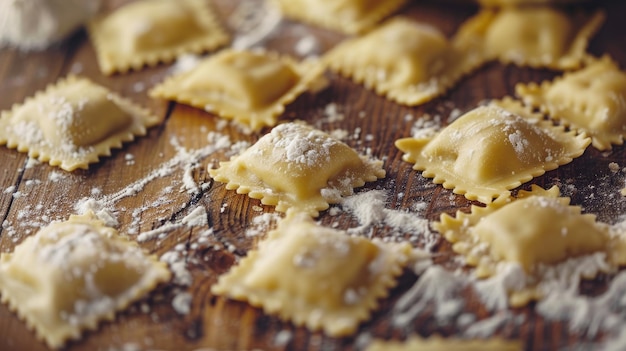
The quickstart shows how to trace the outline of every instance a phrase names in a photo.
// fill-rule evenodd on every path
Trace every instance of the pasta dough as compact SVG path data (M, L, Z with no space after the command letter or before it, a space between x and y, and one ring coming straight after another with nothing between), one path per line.
M352 194L353 188L363 186L365 182L374 181L385 176L381 161L372 161L358 154L348 146L325 133L300 123L287 123L278 126L241 154L230 161L220 163L219 169L209 169L209 173L215 180L227 183L226 189L236 189L239 194L247 194L252 198L260 199L263 204L276 206L276 210L284 212L290 209L306 212L313 216L317 216L320 210L328 209L330 203L337 203L341 197Z
M171 62L182 54L199 53L215 49L228 41L228 36L222 29L206 1L200 0L183 0L179 1L163 0L140 0L125 5L111 13L94 19L89 26L89 31L96 49L99 65L102 72L107 75L117 72L124 73L131 69L139 69L145 65L153 66L160 62Z
M301 20L340 31L350 34L355 34L371 28L379 21L402 6L407 0L389 0L385 1L371 0L273 0L272 2L287 16L297 20Z
M261 307L267 314L277 314L281 319L291 321L296 325L304 325L311 330L322 330L330 336L345 336L355 332L360 322L368 318L371 311L376 308L378 299L387 296L389 288L396 284L395 280L410 257L412 247L408 244L385 244L360 237L353 237L342 231L319 226L306 214L288 215L275 231L269 233L268 238L259 244L259 248L250 252L238 265L222 276L212 288L212 293L247 302L254 306Z
M556 186L547 191L533 184L531 191L520 191L517 199L510 197L502 197L486 207L472 206L471 215L458 211L455 218L445 214L441 215L441 220L433 225L448 241L452 242L454 251L465 256L467 264L477 267L475 272L478 277L488 277L496 273L498 262L512 262L520 265L527 274L531 276L537 272L541 265L553 265L570 258L597 252L606 252L608 259L616 267L624 262L624 245L620 238L611 236L608 225L597 222L593 214L581 214L581 207L569 205L571 199L559 196L559 190ZM510 300L511 305L518 306L524 305L532 299L541 298L541 292L536 290L534 286L527 286L511 293Z
M95 329L100 321L113 320L116 312L121 310L153 289L157 284L170 280L170 273L165 264L146 254L135 244L121 237L115 229L107 227L91 213L81 216L70 216L69 221L53 223L43 228L33 236L27 238L11 253L0 254L0 292L3 303L8 303L10 309L16 312L36 333L38 338L42 339L52 348L60 348L69 339L78 339L84 330Z
M591 140L583 134L579 135L572 131L566 133L562 127L554 127L550 122L541 120L541 117L525 111L520 105L508 100L501 103L507 110L494 103L477 108L465 114L434 136L427 138L405 138L396 141L396 146L405 153L404 160L415 164L414 169L421 170L424 177L434 177L433 181L471 200L489 203L496 197L509 194L508 190L512 189L533 178L566 163L583 154Z
M572 15L556 8L544 6L536 6L518 7L510 6L498 10L492 9L484 9L475 17L468 22L475 28L483 28L477 31L482 38L485 54L490 59L497 59L504 63L512 63L520 66L543 67L561 70L579 68L587 55L586 50L589 40L601 25L604 19L604 14L599 11L592 14L580 14Z
M225 50L217 55L207 58L190 71L172 77L154 88L149 94L153 97L171 99L213 112L222 117L233 119L256 130L264 126L274 126L278 117L284 110L285 106L306 90L315 86L322 77L323 67L312 62L298 63L285 56L282 57L272 53Z
M385 341L376 339L364 350L369 351L443 351L455 350L472 351L520 351L524 349L519 341L509 341L497 338L482 340L447 339L437 336L432 336L427 339L424 339L418 336L412 336L404 342L396 341Z
M457 40L450 41L436 28L404 18L396 18L389 21L365 35L342 43L326 55L324 59L331 69L357 82L398 103L408 105L418 105L424 103L445 92L465 74L470 72L483 62L480 52L472 49L472 42L461 38L471 38L469 27L462 27L457 35Z
M539 85L534 83L516 85L516 92L522 98L524 102L549 114L551 118L561 121L565 125L586 133L591 136L593 146L600 150L606 150L611 149L611 144L623 144L623 140L626 135L626 74L608 57L594 61L582 70L567 73L551 82L546 81Z
M158 124L161 119L151 114L146 110L98 85L84 78L70 76L40 92L20 105L15 105L11 110L2 112L0 116L0 145L4 144L21 152L27 152L32 157L69 171L81 168L87 169L89 163L97 162L100 156L109 156L112 148L120 148L123 142L132 141L137 135L146 135L146 128Z

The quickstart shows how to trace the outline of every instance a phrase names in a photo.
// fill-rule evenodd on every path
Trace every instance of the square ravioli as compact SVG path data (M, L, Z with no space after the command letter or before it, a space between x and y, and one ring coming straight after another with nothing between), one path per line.
M392 19L361 37L345 41L325 55L324 60L331 69L370 89L374 89L376 93L403 105L420 105L442 94L462 77L480 65L483 61L480 50L473 50L472 41L464 38L471 38L472 27L462 26L454 40L450 41L436 28L402 17Z
M433 227L452 243L454 251L464 256L466 263L476 267L475 274L480 278L490 277L497 272L497 265L501 262L511 262L517 264L529 276L538 275L543 266L555 265L568 259L598 252L605 253L609 263L615 269L626 262L626 247L623 237L612 235L608 224L597 222L594 214L582 214L580 206L571 206L569 197L560 197L559 189L555 186L547 191L533 184L531 191L519 191L517 199L510 197L502 197L485 207L472 206L470 215L458 210L455 218L443 213L439 222L433 223ZM541 298L542 292L536 287L542 279L528 279L531 285L520 286L518 290L510 292L510 304L515 307L525 305L531 300ZM582 276L587 279L594 276Z
M580 71L568 72L552 81L545 81L539 85L534 83L516 85L516 92L525 103L546 113L552 118L571 128L582 131L591 136L593 146L600 150L607 150L612 148L612 144L622 145L626 133L626 73L620 69L608 56L598 60L593 61Z
M290 321L299 326L303 325L312 331L322 330L330 336L344 336L354 334L361 322L369 318L371 311L377 307L378 299L387 296L388 290L396 284L396 279L411 257L411 246L407 244L387 244L349 235L344 231L319 226L305 213L289 214L281 223L276 230L269 233L268 238L260 243L258 249L251 251L238 265L222 276L212 288L213 293L249 303L254 306L261 307L267 314L277 314L281 319Z
M125 73L131 69L139 69L146 65L153 66L160 62L171 62L181 55L189 53L200 53L213 50L227 43L229 39L216 19L207 1L201 0L140 0L122 6L109 14L102 15L91 21L88 27L97 55L100 70L107 75L117 72Z
M414 335L409 337L406 341L395 341L393 340L387 341L376 339L364 350L367 351L459 351L523 351L522 344L518 341L510 341L499 338L493 338L484 340L480 339L458 339L444 338L437 336L432 336L426 339Z
M272 3L282 11L285 16L295 19L336 30L349 34L356 34L371 28L378 22L402 6L407 0L388 0L384 1L374 0L272 0Z
M71 76L26 99L24 103L15 105L10 110L0 113L0 146L5 144L10 148L16 148L21 152L27 152L30 157L36 158L53 166L58 166L67 171L72 171L78 168L88 169L89 163L98 162L100 156L110 156L112 148L121 148L123 142L133 141L136 136L144 136L147 132L146 128L160 123L161 118L153 115L147 110L97 84L86 79Z
M570 162L584 153L591 140L583 134L576 135L575 131L566 132L562 126L553 126L551 122L543 120L541 116L528 112L517 102L508 99L479 107L466 113L432 137L422 138L405 138L396 141L396 146L405 153L403 159L414 164L414 169L423 171L422 175L433 179L434 183L440 184L458 194L464 194L467 199L474 200L487 204L497 197L508 194L510 190L548 171Z
M70 220L50 224L24 240L12 253L0 254L0 293L2 301L34 330L38 338L44 340L50 348L60 348L70 339L78 339L83 331L95 329L100 321L114 319L116 313L154 289L156 285L170 280L170 273L166 265L152 256L148 256L134 243L120 236L115 229L106 226L92 213L80 216L70 216Z
M210 175L217 181L227 183L226 188L230 190L236 189L239 194L248 194L251 198L260 199L263 204L276 206L276 210L283 212L292 209L306 212L313 216L318 216L319 211L327 209L330 203L337 203L340 199L353 193L353 188L362 186L367 182L374 181L385 176L381 161L374 161L358 154L347 145L323 132L301 123L286 123L276 127L244 152L227 162L221 162L218 169L209 169Z
M572 69L580 67L587 55L586 50L589 41L604 21L604 12L598 11L590 14L581 12L573 14L554 7L542 6L506 6L499 9L484 9L477 15L468 21L469 25L475 28L479 36L476 40L483 49L487 58L498 60L503 63L512 63L519 66L542 67L561 70Z
M288 57L268 52L225 50L215 55L207 58L191 70L171 77L150 91L150 97L169 99L213 112L224 118L232 119L255 130L268 126L275 126L278 116L284 112L285 106L305 91L316 86L322 79L323 67L319 64L309 61L299 63Z

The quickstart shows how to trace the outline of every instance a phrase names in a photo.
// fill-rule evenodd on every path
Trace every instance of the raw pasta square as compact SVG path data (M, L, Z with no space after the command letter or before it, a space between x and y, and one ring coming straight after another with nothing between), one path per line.
M620 69L608 56L598 60L594 60L581 70L567 73L551 81L545 81L539 85L534 83L516 85L516 92L525 103L546 113L553 119L559 121L565 125L585 133L591 137L593 146L600 150L607 150L612 148L612 144L622 145L626 133L626 73Z
M123 142L133 141L136 136L146 135L146 129L161 122L161 118L155 116L145 109L97 84L83 78L70 76L39 92L21 104L14 105L12 109L0 113L0 145L6 144L10 148L16 148L21 152L28 152L29 156L59 167L67 171L72 171L78 168L88 169L89 163L98 162L100 156L110 156L112 148L121 148Z
M367 182L374 181L385 176L381 161L373 161L359 154L347 145L323 132L301 123L287 123L278 126L241 154L226 162L221 162L218 169L209 169L210 174L215 180L226 183L226 188L260 200L263 204L276 206L276 210L284 212L290 209L306 212L313 216L317 216L320 210L328 209L330 203L336 203L344 196L351 195L355 187L363 186Z
M171 62L181 55L191 53L199 53L213 50L225 44L229 39L215 17L207 1L201 0L140 0L125 5L108 14L100 16L89 24L89 32L96 50L99 65L102 72L108 75L118 72L124 73L132 69L139 69L146 65L153 66L160 62Z
M376 23L402 6L407 0L388 0L384 1L374 0L273 0L272 2L283 12L285 16L298 20L333 29L350 34L354 34L362 32L373 27Z
M288 215L275 231L269 233L268 238L259 244L259 248L250 252L238 265L222 276L212 288L213 293L249 303L254 306L261 307L267 314L277 314L281 319L290 321L297 325L303 325L312 330L322 330L330 336L345 336L355 332L360 322L368 318L372 310L376 308L378 299L387 296L389 288L396 284L395 279L410 258L411 248L409 244L386 244L371 241L365 238L350 236L343 231L318 226L306 213Z
M169 99L213 112L224 118L232 119L255 130L265 126L274 126L279 115L284 112L285 106L305 91L316 86L322 78L323 68L320 64L308 61L299 63L286 56L268 52L225 50L204 60L193 69L170 78L150 91L150 96Z
M467 74L484 62L481 51L474 49L471 32L475 29L463 25L455 39L449 40L436 28L405 18L399 17L390 20L363 36L345 41L325 55L324 60L331 69L362 84L393 101L406 105L417 105L422 104L442 94L459 80L463 75Z
M485 207L472 206L470 215L458 210L455 218L443 213L439 222L434 223L433 227L452 243L454 251L465 256L466 263L476 267L475 274L481 278L489 277L497 273L499 262L509 262L518 265L529 278L519 282L519 288L510 292L510 304L516 307L524 305L532 300L541 298L543 293L537 286L541 279L532 279L545 266L554 265L571 258L600 252L605 253L611 267L604 267L614 269L625 262L626 248L623 237L611 235L608 224L597 222L594 214L582 214L581 207L570 205L570 197L560 197L559 189L555 186L547 191L533 184L531 191L520 191L517 198L503 196ZM583 271L575 274L583 274L585 278L594 278Z
M586 51L589 41L604 21L604 13L600 11L590 13L571 13L559 8L547 6L506 6L499 9L484 9L477 15L468 21L468 25L474 27L478 36L476 40L477 46L482 46L485 56L489 59L498 60L503 63L512 63L519 66L544 67L561 70L572 69L580 67L587 55Z
M83 331L95 329L100 321L113 320L116 313L154 289L156 284L170 280L170 273L164 262L160 262L153 256L148 256L135 244L120 236L115 229L106 226L91 213L80 216L70 216L70 220L50 224L26 239L11 253L0 254L0 294L3 303L8 303L10 309L16 312L36 334L52 348L62 347L69 339L78 339Z
M570 162L575 158L583 154L591 140L583 134L576 135L575 131L566 132L563 127L553 126L551 122L543 120L542 116L526 111L519 102L507 99L476 108L468 112L443 129L433 137L400 139L396 141L396 146L405 153L403 159L414 164L414 169L421 170L424 177L432 177L434 182L454 191L458 194L464 194L467 199L476 200L488 204L495 198L504 195L508 195L510 190L548 171Z

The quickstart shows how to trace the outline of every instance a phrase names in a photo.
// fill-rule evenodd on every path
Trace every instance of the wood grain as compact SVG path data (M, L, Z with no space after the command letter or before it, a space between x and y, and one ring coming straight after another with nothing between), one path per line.
M273 212L272 208L231 191L208 177L205 166L227 158L222 151L204 158L192 174L196 183L209 185L198 194L192 195L177 189L164 195L162 190L181 181L183 169L148 183L137 196L124 197L115 204L122 233L134 228L144 232L181 219L195 206L204 206L214 234L208 244L200 242L200 229L177 229L162 239L141 243L148 251L162 254L181 244L185 246L186 259L194 280L190 287L164 286L120 315L115 322L102 324L97 331L87 332L82 339L69 343L66 350L122 350L133 345L142 350L195 350L205 348L213 350L358 350L355 338L333 339L281 321L245 304L213 296L209 288L235 261L235 254L244 255L259 240L244 235L261 206L263 212ZM44 164L27 167L28 156L0 147L0 219L18 229L19 235L10 236L6 229L0 228L0 252L10 252L22 240L50 220L65 219L75 211L74 205L97 188L104 194L112 194L145 177L158 166L175 155L172 137L189 150L201 148L207 144L207 133L218 129L218 118L197 109L148 98L145 91L166 76L169 65L163 65L124 75L102 76L97 68L94 51L85 33L80 32L63 44L40 53L25 53L10 49L0 50L0 109L7 109L70 72L83 75L146 106L165 119L163 124L87 170L68 173ZM283 119L302 119L327 131L342 129L352 132L360 128L360 133L346 142L361 152L370 149L373 155L385 160L386 178L365 186L364 190L379 188L389 192L389 208L409 210L414 202L429 202L425 217L434 221L440 214L468 208L470 203L462 197L433 184L401 160L401 153L392 145L396 139L408 136L414 120L404 118L409 114L418 119L425 115L447 117L454 107L466 112L483 100L511 95L516 82L539 81L553 77L558 73L490 63L462 81L445 96L419 107L399 106L348 80L329 73L330 87L317 94L305 94L288 107ZM626 204L616 193L623 185L623 176L612 174L607 166L613 161L626 166L626 148L620 145L607 154L590 148L579 158L530 182L544 186L573 183L572 202L597 215L600 220L614 223L626 210ZM565 325L544 320L531 307L510 311L526 317L523 324L508 323L496 331L499 336L522 340L525 350L553 350L580 345L582 339ZM419 278L407 271L370 321L362 324L361 331L383 338L404 338L410 334L455 336L462 332L457 327L438 327L431 313L425 313L406 328L394 328L389 321L391 305ZM609 54L626 68L626 3L622 1L602 2L608 13L607 21L590 45L590 51L596 55ZM462 21L477 11L475 6L456 3L412 1L401 12L406 15L435 26L451 36ZM266 48L295 55L294 45L303 32L316 36L324 52L343 39L344 35L286 20L280 31L274 33L263 43ZM6 306L0 305L0 350L47 350ZM193 295L192 310L188 315L178 315L171 306L172 297L180 289L186 289ZM224 24L240 2L256 0L214 0L215 6ZM341 229L358 224L346 213L332 217L325 211L319 218L323 224L338 222ZM231 125L220 131L233 140L255 142L263 133L245 135ZM320 123L328 103L335 103L346 119L329 123ZM593 295L603 291L610 276L583 283L582 290ZM468 311L483 319L490 315L467 290ZM449 243L439 240L437 262L445 265L452 257ZM287 329L292 335L286 344L276 345L276 334ZM53 172L64 172L63 181L51 182L48 176ZM144 207L139 223L133 223L133 209ZM38 205L50 217L46 220L32 210ZM107 1L106 9L112 9L127 1ZM24 211L31 209L26 219L36 223L33 227L25 226ZM387 228L375 228L375 235L382 236ZM164 206L150 207L156 200L164 200ZM41 180L40 186L28 185L28 180ZM125 155L133 155L134 164L129 165ZM223 247L234 246L234 254ZM15 185L13 193L3 190ZM16 191L27 196L14 197ZM612 197L606 199L592 194Z

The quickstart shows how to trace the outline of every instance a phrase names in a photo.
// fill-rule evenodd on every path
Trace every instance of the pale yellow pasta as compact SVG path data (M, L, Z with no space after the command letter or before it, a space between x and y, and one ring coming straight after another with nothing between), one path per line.
M379 21L399 8L407 1L405 0L388 0L384 1L374 0L272 0L272 3L282 11L284 15L294 19L303 21L351 34L362 32L372 27Z
M415 164L414 169L423 171L423 177L432 177L434 182L463 195L468 199L488 203L494 198L504 195L508 195L510 190L533 178L566 163L583 154L591 140L583 134L579 135L572 131L566 132L563 127L554 127L550 122L541 120L541 116L526 112L520 105L506 99L502 104L506 109L494 103L471 110L432 137L424 138L405 138L396 141L396 146L405 153L404 160Z
M16 148L21 152L27 152L32 157L69 171L79 168L87 169L89 164L98 161L100 156L110 156L112 148L121 148L123 142L133 141L136 136L146 135L146 128L160 123L161 119L128 100L84 78L70 76L27 99L24 103L15 105L10 110L0 113L0 145L6 144L10 148Z
M559 190L556 186L547 191L533 184L531 191L520 191L517 199L503 196L485 207L472 206L470 215L458 210L455 218L443 213L440 221L432 224L453 246L454 251L464 256L466 263L476 267L475 273L479 278L489 277L496 274L498 262L509 262L517 264L531 277L543 266L555 265L568 259L598 252L604 252L614 269L623 263L626 251L623 240L616 236L612 236L607 225L596 221L595 215L581 213L581 207L569 205L570 199L566 197L559 197ZM524 305L531 300L541 298L542 292L537 289L538 279L529 279L531 284L510 292L510 304L514 306Z
M604 19L604 14L600 11L595 12L590 15L578 13L572 14L554 7L542 6L506 6L500 9L484 9L477 15L468 21L472 27L476 28L482 41L482 46L487 58L496 59L504 63L512 63L520 66L545 67L556 69L572 69L580 67L587 55L586 51L589 40L601 25Z
M621 145L626 134L626 73L619 68L608 56L591 63L581 70L567 73L551 81L545 81L539 85L534 83L516 85L516 91L525 103L546 113L553 119L558 120L563 124L586 133L591 136L593 146L600 150L607 150L612 148L611 144Z
M359 155L349 146L321 131L300 123L287 123L278 126L241 154L226 162L221 162L218 169L209 169L210 174L215 180L226 183L227 188L260 200L263 204L276 206L276 210L284 212L290 209L306 212L313 216L317 216L320 210L328 209L330 203L336 203L344 196L352 194L353 188L362 186L367 182L374 181L385 176L381 161L373 161Z
M121 237L115 229L106 226L91 213L80 216L71 216L69 220L48 225L16 247L13 253L0 254L0 293L2 301L34 330L38 338L44 341L52 348L60 348L70 339L78 339L84 330L95 330L100 321L113 320L116 312L124 309L130 304L145 295L157 285L170 279L170 273L167 267L153 256L146 255L136 244Z
M145 65L152 66L160 62L170 62L183 54L209 51L225 44L228 40L228 36L221 28L207 2L202 0L139 0L123 6L110 13L94 19L89 26L89 31L95 47L100 68L105 75L117 72L126 72L131 69L139 69Z
M288 57L266 52L224 50L218 54L207 58L190 71L173 76L150 91L150 96L174 100L213 112L222 117L234 120L255 130L265 126L274 126L279 115L284 112L285 106L305 91L316 86L322 77L323 67L313 62L298 63Z
M394 18L361 37L345 41L325 55L324 60L331 69L362 84L393 101L407 105L418 105L426 102L443 93L459 80L463 75L470 72L483 62L480 51L472 49L471 40L461 38L472 38L472 28L463 26L459 32L456 40L450 41L436 28L405 18Z
M267 314L276 314L282 319L315 331L320 330L331 336L344 336L354 334L361 322L368 319L372 310L378 306L378 299L387 296L389 289L396 284L395 277L401 273L403 266L410 260L411 248L409 244L387 244L349 235L343 231L319 226L305 213L290 215L280 223L276 230L268 234L268 238L261 242L258 249L251 251L238 265L222 276L212 288L213 293L249 303L254 306L261 307Z
M416 336L411 336L405 341L401 341L393 340L387 341L376 339L364 350L366 351L451 351L456 350L461 351L519 351L523 350L522 344L518 341L510 341L499 338L493 338L484 340L474 339L456 339L444 338L437 336L432 336L426 339Z

